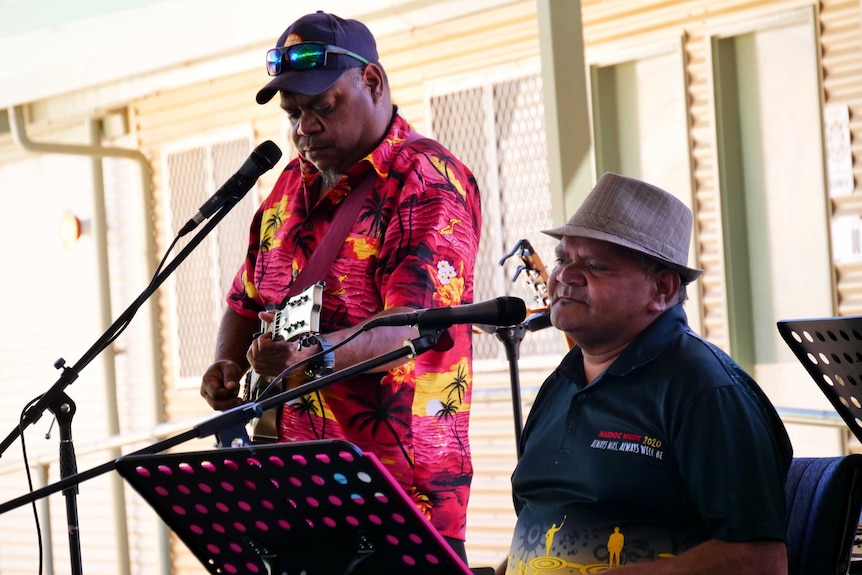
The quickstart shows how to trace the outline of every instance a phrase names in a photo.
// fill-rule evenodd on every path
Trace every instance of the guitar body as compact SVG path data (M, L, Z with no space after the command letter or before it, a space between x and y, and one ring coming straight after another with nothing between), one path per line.
M289 299L279 308L275 310L275 316L271 324L262 323L260 333L271 332L273 340L291 340L306 333L319 333L320 316L324 283L319 282L307 288L301 293ZM260 418L251 420L248 425L249 436L254 443L272 443L278 440L278 416L281 410L280 405L263 412ZM260 402L283 391L279 386L269 390L271 380L250 370L245 379L242 394L242 400Z

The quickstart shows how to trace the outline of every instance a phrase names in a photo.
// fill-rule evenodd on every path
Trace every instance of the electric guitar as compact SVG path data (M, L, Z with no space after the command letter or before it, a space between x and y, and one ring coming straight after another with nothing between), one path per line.
M290 298L279 308L275 310L275 316L271 323L262 322L260 334L271 332L273 340L291 340L303 334L319 332L320 312L322 306L323 282L319 282L310 286L299 294ZM264 411L260 418L255 418L249 422L249 435L252 441L258 443L271 443L277 441L277 421L281 405ZM282 392L281 386L267 390L271 380L252 371L248 371L241 394L243 400L259 402ZM292 381L289 376L286 381Z

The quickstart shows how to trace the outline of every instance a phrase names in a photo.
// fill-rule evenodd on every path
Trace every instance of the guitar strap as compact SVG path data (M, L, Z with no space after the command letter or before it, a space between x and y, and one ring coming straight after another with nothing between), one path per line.
M329 229L300 272L291 285L280 307L285 306L289 299L299 294L304 290L324 277L327 270L331 265L357 217L359 211L375 182L376 171L372 166L356 186L346 196L336 211ZM252 436L254 442L277 442L282 411L280 407L274 415L276 420L270 421L263 415L253 427ZM411 129L398 155L402 153L409 145L423 137Z
M376 171L372 166L359 182L343 200L336 213L329 229L322 239L320 243L309 258L306 264L292 284L284 301L296 295L312 284L323 278L326 271L331 265L339 249L343 244L353 224L358 216L359 211L374 184ZM410 144L424 137L411 129L400 151L399 156Z

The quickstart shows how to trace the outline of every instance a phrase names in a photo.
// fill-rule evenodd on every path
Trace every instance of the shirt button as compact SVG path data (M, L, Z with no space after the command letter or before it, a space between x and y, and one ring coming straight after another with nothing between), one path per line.
M292 273L292 277L295 279L299 274L299 270L293 270Z
M305 222L303 226L305 230L310 231L314 229L314 224L311 222Z

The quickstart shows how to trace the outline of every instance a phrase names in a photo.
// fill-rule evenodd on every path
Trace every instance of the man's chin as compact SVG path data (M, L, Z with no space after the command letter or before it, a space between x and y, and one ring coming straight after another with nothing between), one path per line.
M563 332L568 333L578 331L584 327L584 322L583 318L574 317L574 315L566 312L569 310L556 308L556 309L552 308L551 315L551 324L557 329Z

